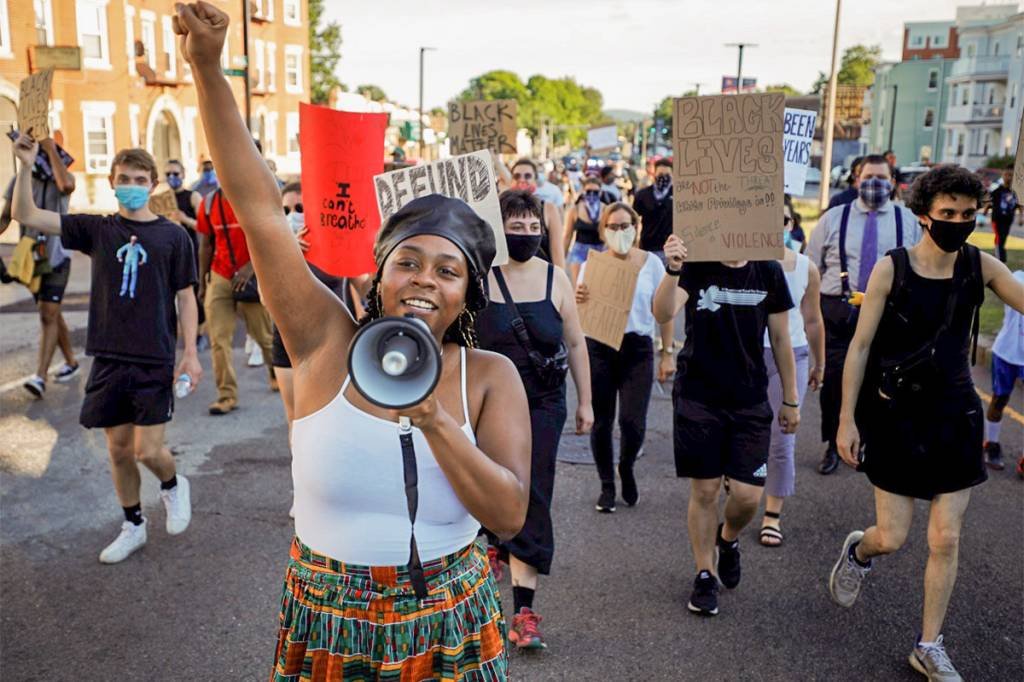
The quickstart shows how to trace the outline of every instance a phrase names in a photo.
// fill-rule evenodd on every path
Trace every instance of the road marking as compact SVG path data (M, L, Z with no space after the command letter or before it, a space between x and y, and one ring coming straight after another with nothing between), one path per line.
M1008 406L1004 408L1004 413L1019 423L1024 424L1024 416L1017 412L1011 407ZM976 391L981 398L987 402L991 403L993 398L988 394L976 387Z
M0 395L16 388L22 387L24 383L35 374L31 374L0 385ZM63 363L59 361L53 364L49 369L47 375L47 381Z

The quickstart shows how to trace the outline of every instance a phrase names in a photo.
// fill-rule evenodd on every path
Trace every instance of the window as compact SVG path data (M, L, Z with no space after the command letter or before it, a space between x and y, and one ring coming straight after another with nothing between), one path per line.
M76 7L78 42L82 49L83 65L86 68L110 70L111 66L109 58L109 47L107 17L107 0L78 0Z
M938 69L930 69L928 77L928 90L933 91L937 89L938 85L938 76L939 74Z
M933 108L926 108L925 111L923 127L924 129L928 130L933 129L935 112Z
M252 13L253 18L261 19L267 21L272 21L274 18L274 0L255 0L250 4L253 8Z
M988 104L993 106L995 97L995 87L990 85L988 96Z
M1015 107L1016 103L1018 83L1014 81L1011 86L1009 105L1011 109Z
M1001 44L997 41L994 43L993 50L993 56L999 56L1001 48Z
M276 44L269 41L266 45L267 52L266 57L267 88L269 92L276 92Z
M63 100L51 100L49 105L48 120L51 132L63 129L62 122L63 104Z
M300 6L300 0L283 0L283 20L286 25L293 26L301 26Z
M7 4L7 0L0 0L0 57L7 58L13 58L10 34L10 24Z
M254 67L255 71L255 81L254 85L256 89L261 90L265 89L265 45L263 40L257 39L254 41L255 55L255 63Z
M147 10L140 10L141 30L141 40L144 49L146 62L155 72L157 65L155 26L156 16L154 12Z
M139 147L142 145L140 137L139 117L141 112L139 104L129 103L128 107L129 119L129 131L130 135L129 144L133 147Z
M136 54L134 25L135 13L135 8L130 5L125 5L125 33L128 70L131 75L136 75L137 71L135 66L137 57Z
M932 37L932 41L931 46L935 48L947 47L947 35L936 35Z
M264 155L268 157L277 156L277 136L278 112L268 112L265 116L264 120L263 135L263 143Z
M969 86L964 86L961 90L962 97L961 100L961 105L967 106L970 102L970 90Z
M37 44L51 46L54 44L54 27L52 13L52 5L51 0L33 0L35 20L35 37Z
M303 47L299 45L285 45L284 50L284 58L285 88L288 93L299 94L303 93L302 74L303 70L302 57Z
M982 145L981 154L987 156L989 152L990 132L986 130L982 135Z
M107 174L110 170L110 163L114 155L113 118L117 103L106 101L83 101L81 105L83 116L83 125L86 172L92 174Z
M965 142L963 134L955 134L956 144L956 156L961 157L964 152L964 142Z
M162 62L166 77L176 79L176 37L173 31L171 16L167 15L161 17L162 27L162 41L163 45Z
M924 36L920 35L917 35L912 38L911 45L916 48L924 47Z
M299 116L298 112L286 112L286 119L287 153L289 157L298 158L299 154Z

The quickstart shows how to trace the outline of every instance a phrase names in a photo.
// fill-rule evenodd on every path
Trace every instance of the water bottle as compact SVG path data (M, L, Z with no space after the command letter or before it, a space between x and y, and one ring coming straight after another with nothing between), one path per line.
M182 399L188 396L190 392L192 384L191 377L186 373L182 373L174 384L174 394L178 399Z

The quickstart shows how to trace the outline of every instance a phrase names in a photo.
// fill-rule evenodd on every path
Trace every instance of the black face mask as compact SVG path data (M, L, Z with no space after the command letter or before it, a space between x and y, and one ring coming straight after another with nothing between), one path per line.
M930 237L937 246L945 252L952 253L959 251L976 227L976 218L969 221L945 221L932 218L930 227L926 228Z
M506 239L510 258L518 262L526 262L536 255L541 245L542 235L530 235L506 234Z

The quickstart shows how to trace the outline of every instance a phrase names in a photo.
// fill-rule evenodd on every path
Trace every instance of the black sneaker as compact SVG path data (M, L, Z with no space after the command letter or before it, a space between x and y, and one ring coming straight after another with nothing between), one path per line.
M718 614L718 596L719 588L717 579L707 571L701 571L695 579L694 588L686 608L693 613L704 616L714 616Z
M1003 470L1005 466L1002 455L1001 446L999 442L986 442L984 446L984 455L985 461L988 467L995 470Z
M616 511L616 507L615 503L616 495L614 487L602 487L602 491L595 507L598 512L607 513L612 513Z
M621 483L621 496L626 505L631 507L637 504L639 495L636 481L632 465L626 466L620 463L619 468L619 472Z
M741 570L739 544L738 539L731 543L724 541L721 535L723 526L719 524L716 544L718 551L718 562L717 567L719 579L726 588L733 589L739 584L741 577Z
M839 463L838 451L831 445L829 445L824 454L821 461L818 466L818 472L823 475L828 475L834 473L838 467Z

